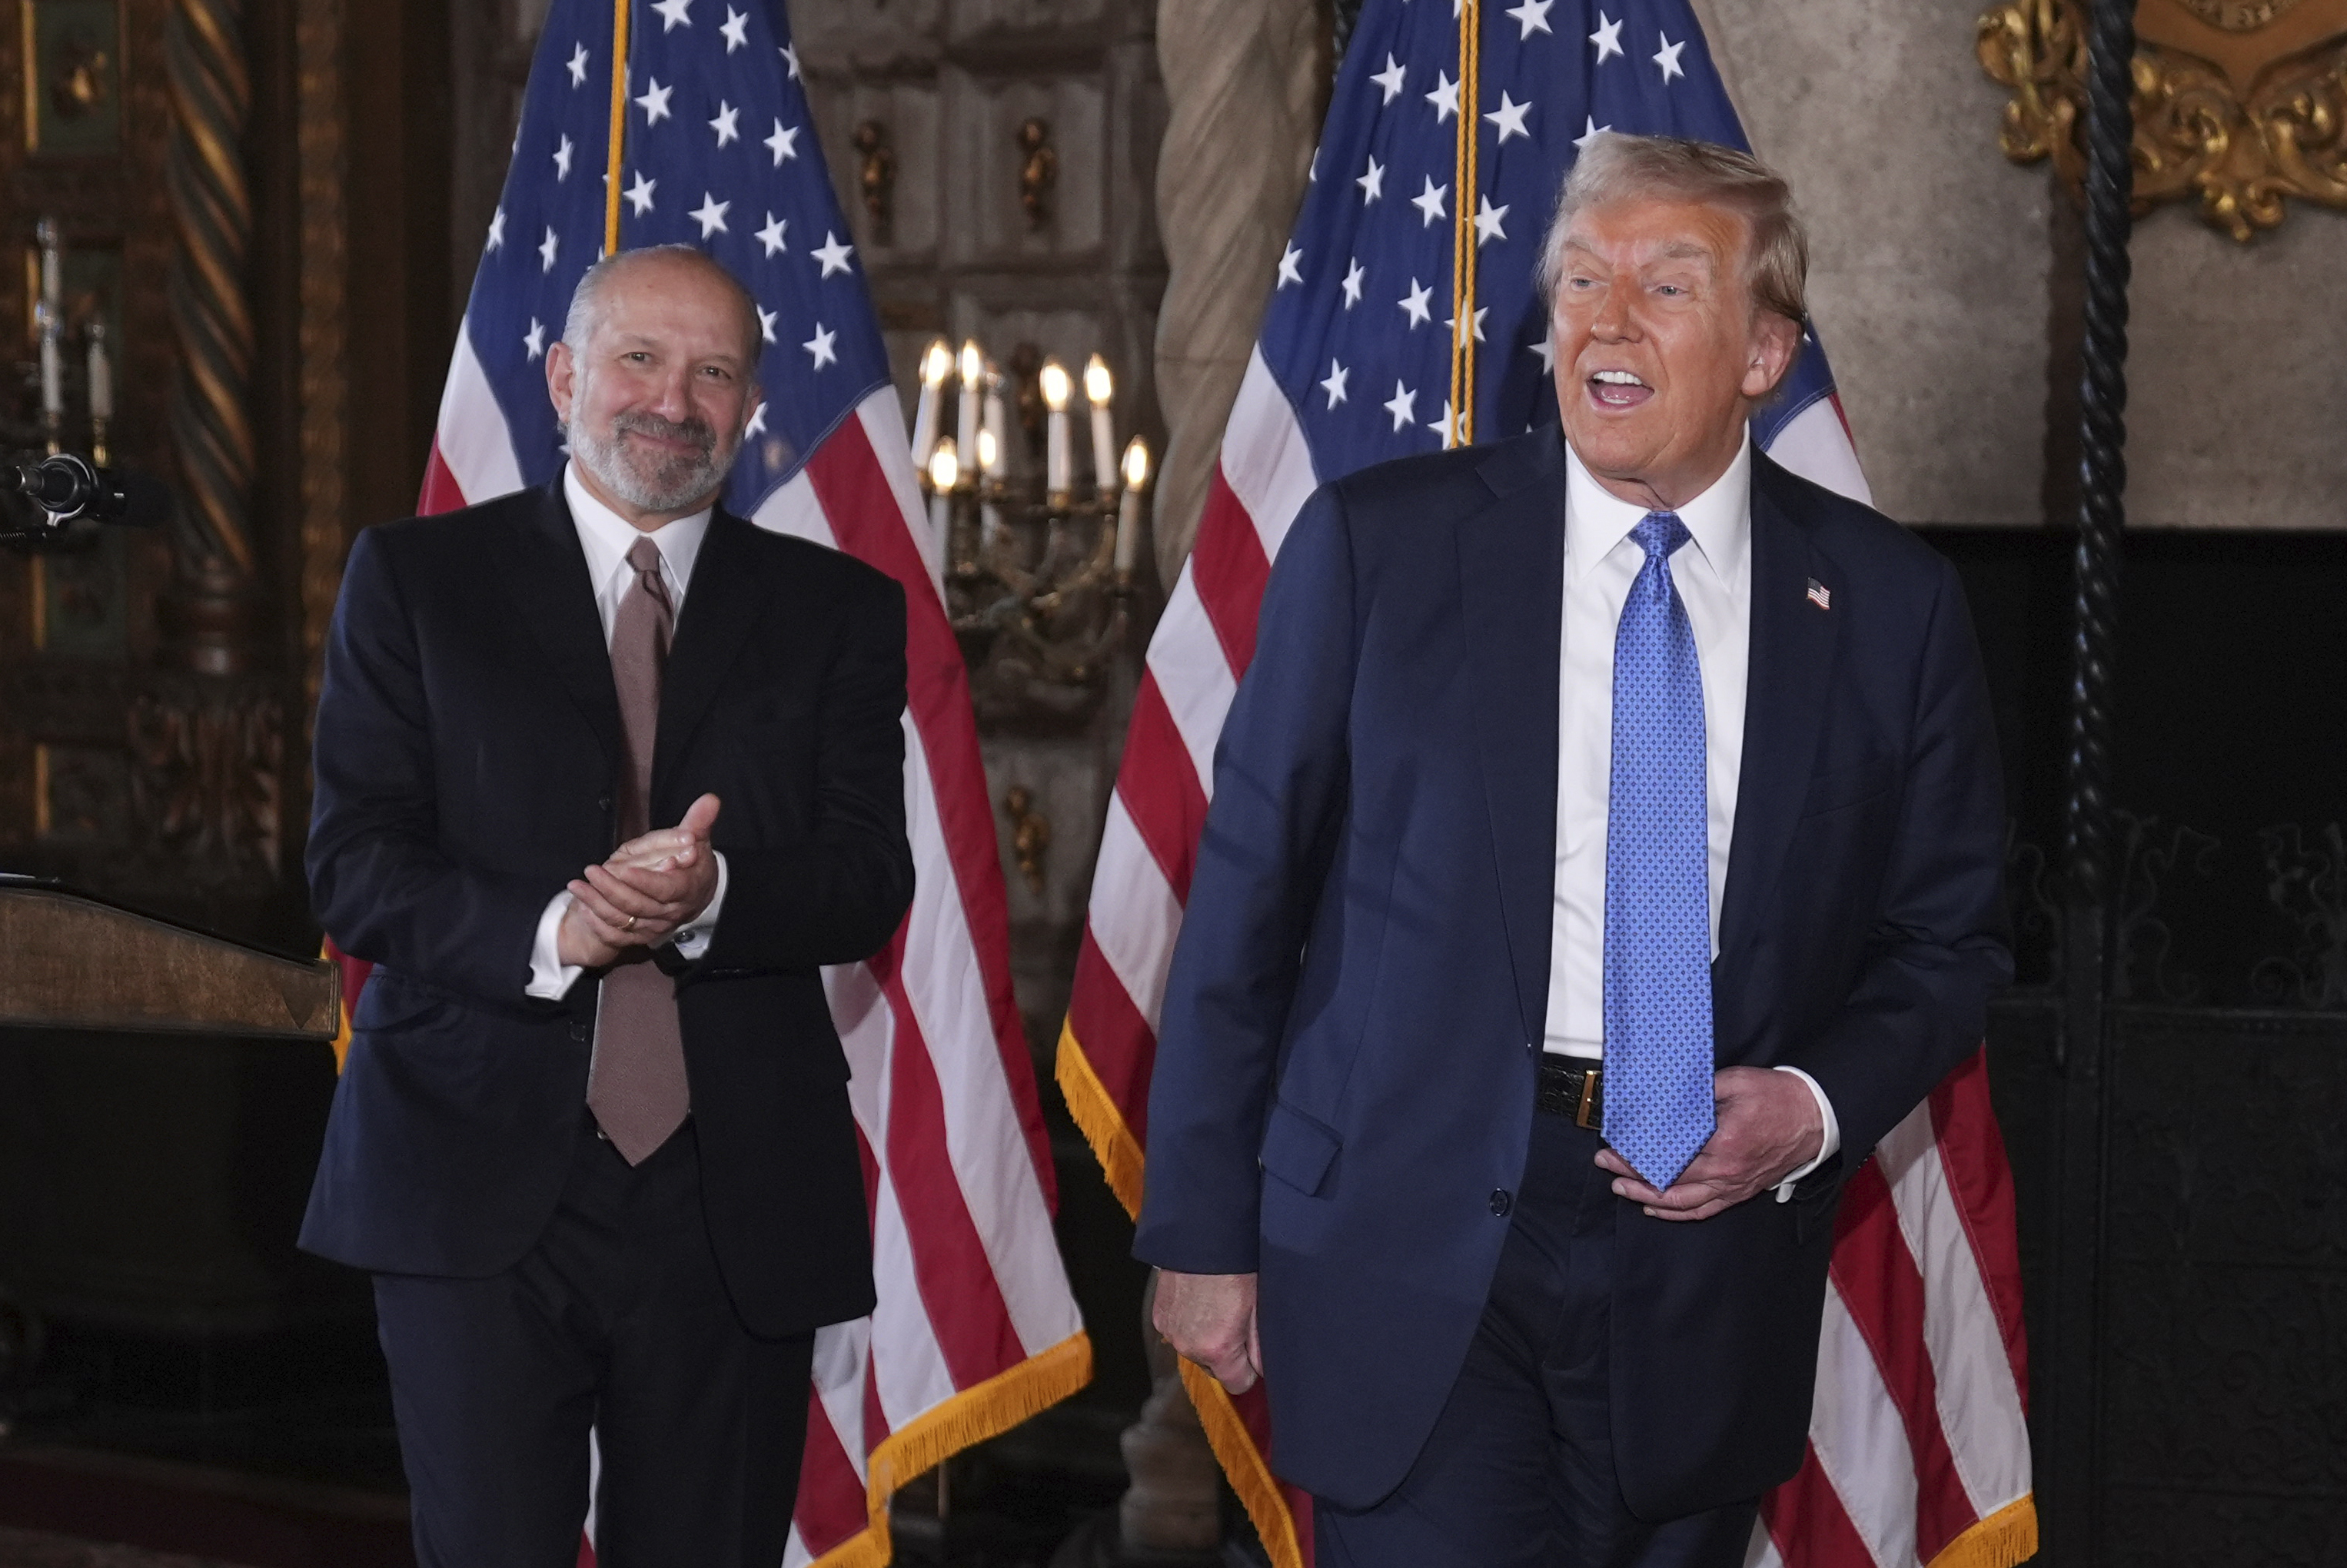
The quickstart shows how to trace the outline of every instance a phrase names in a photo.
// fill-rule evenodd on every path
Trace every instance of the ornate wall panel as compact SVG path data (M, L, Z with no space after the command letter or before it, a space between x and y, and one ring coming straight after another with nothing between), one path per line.
M312 635L290 498L300 481L290 317L261 311L293 290L299 253L292 215L293 9L289 0L18 0L0 39L0 222L22 255L39 220L54 218L63 247L66 447L87 451L93 436L85 354L91 323L105 323L116 399L106 434L111 461L170 480L181 501L171 526L136 535L92 532L40 555L0 555L0 866L49 874L251 936L299 943L304 921L292 866L303 795L295 753L303 741L286 655ZM33 438L34 381L19 379L0 405L0 439L20 450ZM29 323L39 268L0 266L0 323ZM19 327L14 360L30 359L28 329ZM260 464L262 433L285 436Z
M1106 96L1103 83L1083 79L990 79L957 72L946 77L950 114L961 130L948 149L946 192L951 261L1001 266L1051 261L1072 265L1097 264L1102 251L1109 200L1104 169ZM1045 134L1020 134L1033 121Z
M301 483L299 622L306 743L319 681L323 648L349 539L344 475L348 413L346 289L347 238L344 185L347 177L343 103L343 0L302 0L296 25L301 276L299 342Z
M2127 1009L2116 1015L2107 1203L2106 1550L2110 1561L2151 1564L2230 1562L2309 1565L2339 1562L2347 1550L2347 1019Z
M2347 0L2138 0L2136 25L2140 43L2133 62L2137 211L2143 212L2165 201L2197 199L2204 220L2242 242L2282 222L2288 198L2347 208ZM2004 111L2002 146L2019 163L2052 157L2057 171L2075 190L2082 177L2084 0L2008 0L1980 16L1977 50L1983 67L2014 93Z

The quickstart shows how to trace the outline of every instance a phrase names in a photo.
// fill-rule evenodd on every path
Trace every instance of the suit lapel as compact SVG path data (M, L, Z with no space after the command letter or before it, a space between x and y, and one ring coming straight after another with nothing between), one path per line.
M623 753L620 714L608 650L582 548L558 481L541 490L538 507L518 518L508 540L512 557L506 577L523 621L538 641L569 697L576 703L615 765Z
M1552 428L1497 447L1481 473L1498 498L1459 526L1461 596L1474 697L1478 752L1495 856L1504 926L1526 1040L1538 1041L1545 1029L1553 899L1564 500L1562 436Z
M1840 616L1808 597L1813 580L1839 598L1843 587L1832 561L1812 548L1808 531L1786 504L1783 471L1756 450L1752 497L1752 589L1749 665L1743 751L1720 934L1721 962L1726 963L1758 934L1767 895L1773 886L1804 801L1832 671Z
M654 826L663 825L688 803L665 801L664 791L723 680L771 598L771 589L748 545L751 525L720 508L712 517L681 609L664 676L653 766L652 803L674 807L669 817L655 815Z

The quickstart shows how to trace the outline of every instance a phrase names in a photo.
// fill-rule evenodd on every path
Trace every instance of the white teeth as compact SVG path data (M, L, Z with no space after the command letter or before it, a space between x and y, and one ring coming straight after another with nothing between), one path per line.
M1642 386L1646 384L1629 372L1606 370L1595 373L1593 379L1605 384Z

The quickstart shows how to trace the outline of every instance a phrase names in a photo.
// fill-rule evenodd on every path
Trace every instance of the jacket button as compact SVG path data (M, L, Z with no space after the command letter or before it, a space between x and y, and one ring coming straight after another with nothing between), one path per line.
M1493 1189L1489 1200L1491 1212L1496 1216L1503 1217L1511 1213L1512 1206L1512 1195L1507 1189Z
M585 1021L574 1020L569 1024L569 1034L572 1040L584 1042L589 1040L590 1032L589 1027Z
M597 797L596 804L599 809L607 812L612 808L612 797L607 794Z

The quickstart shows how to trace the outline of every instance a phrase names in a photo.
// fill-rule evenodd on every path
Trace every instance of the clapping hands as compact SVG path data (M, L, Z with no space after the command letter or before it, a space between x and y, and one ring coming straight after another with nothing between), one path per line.
M669 941L707 907L717 888L717 864L708 838L722 803L713 794L694 800L675 827L652 831L620 845L602 864L586 867L582 877L567 885L573 902L561 919L558 944L561 962L595 968L617 962L630 948L652 948Z

